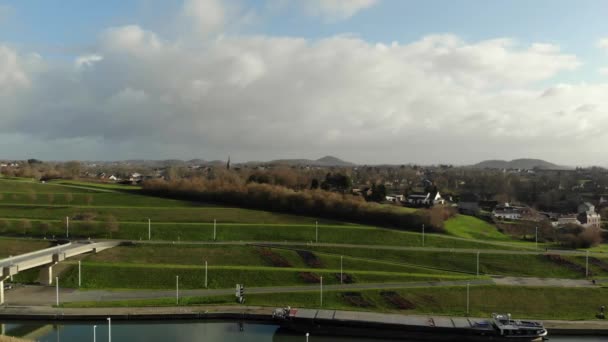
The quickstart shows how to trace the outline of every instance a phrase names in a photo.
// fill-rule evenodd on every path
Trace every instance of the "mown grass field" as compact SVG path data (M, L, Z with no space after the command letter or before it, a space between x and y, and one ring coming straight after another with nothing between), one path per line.
M186 265L107 263L86 263L82 263L82 287L92 289L175 289L176 276L179 276L180 288L187 289L204 289L204 267ZM302 277L300 273L311 273L315 276L323 277L325 284L339 284L339 269L299 268L287 268L256 266L213 266L208 268L208 288L232 288L236 283L241 283L251 287L309 285L315 285L320 281L308 281ZM458 280L472 278L460 275L417 273L406 273L356 270L348 272L356 283L372 283L395 282ZM70 287L78 287L78 268L74 267L60 277L63 286Z
M0 238L0 258L5 258L11 256L28 253L34 251L50 247L50 243L44 241L34 240L20 240Z
M496 227L476 217L459 214L445 222L445 228L448 234L463 238L472 239L503 241L513 241L510 237L498 231Z
M516 318L584 320L594 319L601 305L605 305L608 293L608 289L600 288L552 288L532 287L470 286L470 306L468 314L466 308L466 287L462 287L418 288L383 290L373 290L355 291L368 306L355 305L348 299L348 295L352 295L354 291L325 291L323 298L323 308L330 309L370 311L412 314L423 314L488 317L494 312L509 312ZM320 308L320 292L310 292L263 294L251 294L246 296L247 304L252 305L275 307L290 306L297 308ZM108 302L86 302L64 303L62 307L117 307L140 306L176 306L175 298ZM216 297L186 297L180 299L180 305L234 304L234 298L230 296L218 296ZM399 309L381 294L385 291L393 291L412 305L410 309Z

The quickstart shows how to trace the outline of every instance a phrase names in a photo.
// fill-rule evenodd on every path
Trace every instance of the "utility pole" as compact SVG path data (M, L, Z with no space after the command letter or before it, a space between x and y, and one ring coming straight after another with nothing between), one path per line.
M208 263L205 259L205 288L208 288Z
M151 220L152 219L148 218L148 240L151 240Z
M213 241L216 241L216 219L214 219L213 234Z

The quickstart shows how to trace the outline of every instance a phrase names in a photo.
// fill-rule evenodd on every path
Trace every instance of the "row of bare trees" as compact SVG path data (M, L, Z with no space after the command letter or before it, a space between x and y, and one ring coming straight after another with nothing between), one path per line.
M406 230L419 230L423 223L431 229L441 230L443 213L438 213L433 220L430 211L422 210L411 212L399 207L382 205L367 202L360 197L321 190L295 190L276 185L243 182L239 177L226 178L222 177L214 179L198 178L172 180L174 181L154 180L144 182L143 191L152 195L196 201L209 202L216 202L243 207L332 219L391 227Z

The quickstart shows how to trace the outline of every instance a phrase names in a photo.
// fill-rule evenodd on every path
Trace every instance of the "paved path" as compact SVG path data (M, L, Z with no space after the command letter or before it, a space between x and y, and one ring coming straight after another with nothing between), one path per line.
M497 285L514 286L523 286L546 287L595 287L591 280L583 279L572 279L550 278L519 277L494 277L493 279Z
M94 290L82 291L71 289L60 289L60 302L94 301L110 301L167 298L175 298L176 290L136 290L122 291ZM398 283L375 283L332 285L323 285L324 291L348 290L367 290L380 289L434 287L449 286L463 286L468 283L472 285L490 285L495 283L490 279L475 279L471 280L433 282L429 281ZM54 305L56 301L56 291L54 287L38 286L23 286L10 291L6 301L7 305ZM305 285L301 286L271 287L256 287L246 288L246 294L263 294L319 291L319 285ZM180 297L198 297L228 295L234 295L236 289L211 289L209 290L180 290Z

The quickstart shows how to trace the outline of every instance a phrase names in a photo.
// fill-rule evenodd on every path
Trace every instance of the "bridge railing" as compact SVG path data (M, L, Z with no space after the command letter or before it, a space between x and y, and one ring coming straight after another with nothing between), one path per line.
M60 252L73 244L69 241L68 243L61 245L44 249L23 254L18 255L3 259L0 259L0 264L13 263L22 259L22 258L26 258L45 255L46 254Z

